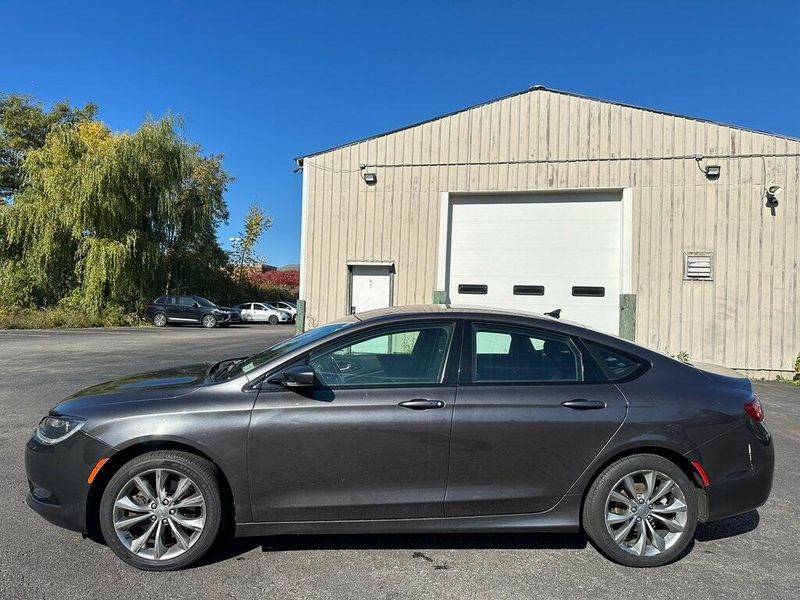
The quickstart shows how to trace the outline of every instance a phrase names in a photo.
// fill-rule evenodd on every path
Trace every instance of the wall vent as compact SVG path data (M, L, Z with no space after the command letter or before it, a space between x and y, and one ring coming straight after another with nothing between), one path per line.
M687 252L684 256L684 280L694 280L709 281L713 280L713 253L709 252Z

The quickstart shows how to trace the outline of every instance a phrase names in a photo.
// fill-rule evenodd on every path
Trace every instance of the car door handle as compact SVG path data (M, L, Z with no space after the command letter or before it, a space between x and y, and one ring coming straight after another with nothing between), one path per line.
M561 403L562 406L573 409L580 410L602 409L606 407L606 403L598 400L578 399L573 399Z
M407 408L413 410L423 410L441 408L445 406L445 402L436 400L420 399L414 399L398 403L400 407Z

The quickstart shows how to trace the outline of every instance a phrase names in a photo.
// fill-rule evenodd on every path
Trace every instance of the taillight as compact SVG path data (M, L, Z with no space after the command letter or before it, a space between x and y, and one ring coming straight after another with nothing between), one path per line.
M752 397L748 402L745 403L744 408L745 412L756 422L761 422L764 418L764 413L762 405L759 399L754 393Z

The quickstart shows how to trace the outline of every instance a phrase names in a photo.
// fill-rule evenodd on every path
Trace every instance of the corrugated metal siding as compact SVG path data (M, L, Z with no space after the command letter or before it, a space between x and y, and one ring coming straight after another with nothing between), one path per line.
M394 304L429 303L435 290L440 192L485 192L588 188L631 187L633 202L633 290L637 295L637 342L662 350L689 352L693 360L708 361L753 371L791 370L800 347L800 311L797 304L799 241L800 158L794 157L766 158L767 182L783 185L777 217L772 217L761 199L763 179L761 158L711 160L723 166L719 181L708 182L693 160L636 160L654 156L800 153L799 141L542 90L534 90L306 159L303 176L308 178L306 246L303 264L309 324L320 324L342 316L347 312L347 260L395 261ZM683 281L683 251L714 251L714 282ZM366 186L358 173L360 164L377 164L378 185ZM554 162L508 165L525 160ZM614 160L590 162L585 158Z

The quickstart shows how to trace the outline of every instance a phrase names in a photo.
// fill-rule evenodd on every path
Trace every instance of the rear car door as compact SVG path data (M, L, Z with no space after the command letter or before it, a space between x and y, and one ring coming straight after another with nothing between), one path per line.
M171 321L184 321L185 319L180 307L177 296L166 296L164 308L168 318Z
M576 340L549 331L492 323L473 323L467 327L456 408L454 412L450 456L450 472L444 508L447 516L524 513L542 512L555 506L621 425L627 410L627 403L614 384L606 382L591 383L587 374L591 359Z
M270 383L262 384L253 412L248 442L248 463L254 518L260 522L442 517L448 467L449 435L454 403L459 342L457 322L436 320L390 327L386 326L351 335L300 360L314 367L317 383L313 390L297 391Z
M237 308L240 310L240 318L243 322L252 321L252 304L250 303L239 304Z

